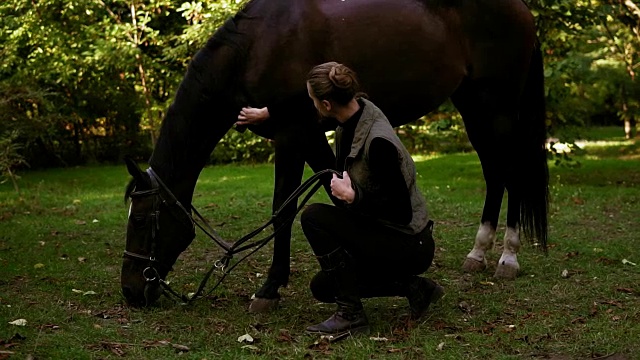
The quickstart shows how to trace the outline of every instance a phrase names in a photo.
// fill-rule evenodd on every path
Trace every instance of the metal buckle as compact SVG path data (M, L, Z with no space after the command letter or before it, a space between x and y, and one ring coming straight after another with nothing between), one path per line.
M219 260L216 260L214 264L214 267L221 270L223 273L226 266L226 265L223 261Z
M152 267L148 267L143 270L142 274L146 281L147 282L152 282L156 280L159 276L159 275L156 269ZM146 274L148 270L152 270L155 275L152 277L147 276L147 274Z

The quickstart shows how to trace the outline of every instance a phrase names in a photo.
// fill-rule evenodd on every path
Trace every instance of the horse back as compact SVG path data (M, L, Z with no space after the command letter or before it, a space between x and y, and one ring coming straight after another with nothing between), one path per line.
M328 61L337 61L353 68L359 75L363 89L376 104L387 114L395 126L414 120L432 110L447 99L466 77L513 76L529 63L515 60L528 59L527 50L535 39L531 15L521 0L471 0L445 1L413 0L281 1L253 0L246 9L248 18L238 26L252 38L246 61L246 69L242 77L244 88L255 106L272 104L306 92L305 82L308 71L315 65Z

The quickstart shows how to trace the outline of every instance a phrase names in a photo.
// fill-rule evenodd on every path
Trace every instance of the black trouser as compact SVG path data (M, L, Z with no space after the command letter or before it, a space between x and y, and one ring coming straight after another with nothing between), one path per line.
M304 232L316 256L323 256L331 253L335 250L341 248L351 255L356 271L351 275L356 277L359 284L365 287L370 286L386 288L385 284L389 284L408 281L412 276L420 274L426 271L432 263L435 245L432 237L431 226L427 226L421 233L414 235L406 234L388 227L371 218L365 217L353 211L327 204L312 204L305 209L301 216L301 224ZM379 296L402 295L381 291ZM316 298L323 295L313 293Z

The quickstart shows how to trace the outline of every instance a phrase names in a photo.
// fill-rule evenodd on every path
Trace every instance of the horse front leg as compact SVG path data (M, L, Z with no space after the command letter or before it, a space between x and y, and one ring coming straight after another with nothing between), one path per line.
M278 291L281 286L287 286L290 273L290 265L291 233L293 221L292 215L296 212L297 201L293 201L286 208L282 209L274 223L274 230L278 231L274 239L272 263L267 278L261 288L256 292L253 300L249 307L249 311L258 313L273 310L278 306L280 297ZM298 146L298 138L295 131L280 131L275 137L275 180L273 204L273 211L276 212L301 183L304 167L304 160L303 153Z
M473 249L468 253L462 267L463 271L472 273L484 271L487 267L486 254L493 246L496 235L496 228L488 221L481 224L477 232Z
M487 265L486 254L493 246L496 238L496 231L502 200L504 193L504 183L496 173L497 169L493 164L495 163L493 158L488 158L479 152L487 187L484 206L481 220L481 224L477 232L473 249L468 253L462 267L464 272L477 272L484 271Z

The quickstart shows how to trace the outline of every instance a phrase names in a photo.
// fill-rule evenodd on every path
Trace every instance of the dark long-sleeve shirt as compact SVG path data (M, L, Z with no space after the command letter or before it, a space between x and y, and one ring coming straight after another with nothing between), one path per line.
M401 171L399 158L397 150L393 144L382 138L374 138L371 143L369 149L369 168L371 172L371 177L378 186L373 190L366 192L356 184L352 183L356 195L354 200L348 207L352 209L377 218L403 225L410 223L413 215L411 204L410 194ZM360 101L360 109L351 118L341 125L343 130L340 142L336 147L336 153L337 161L336 168L339 172L344 171L345 160L350 151L356 127L364 109L364 103Z

